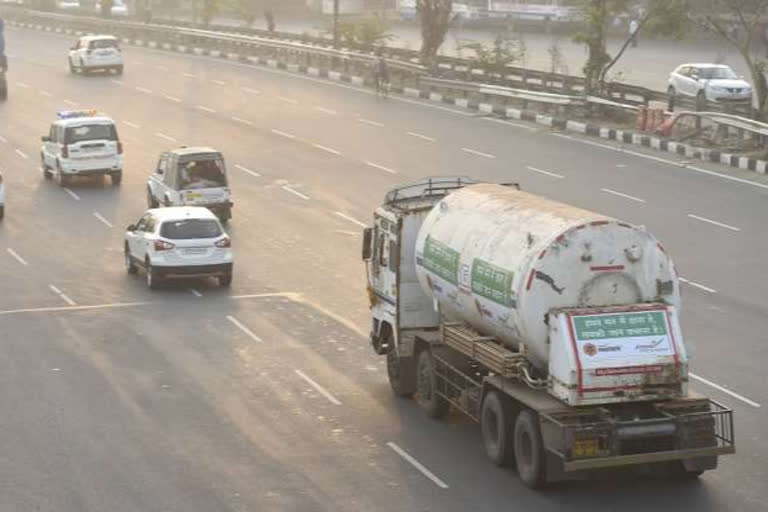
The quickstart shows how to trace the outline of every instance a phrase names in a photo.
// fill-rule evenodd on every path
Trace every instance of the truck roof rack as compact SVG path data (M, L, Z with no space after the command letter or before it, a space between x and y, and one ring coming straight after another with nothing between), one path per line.
M453 190L459 189L465 186L480 183L480 182L469 177L463 176L456 177L432 177L423 179L416 182L401 186L393 189L385 195L385 204L392 204L410 200L415 200L429 198L439 198L443 197Z

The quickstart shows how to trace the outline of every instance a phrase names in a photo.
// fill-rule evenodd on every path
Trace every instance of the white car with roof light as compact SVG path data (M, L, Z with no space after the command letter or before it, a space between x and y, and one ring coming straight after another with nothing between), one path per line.
M231 284L233 269L233 254L230 240L217 217L208 208L196 207L171 207L147 210L138 222L129 226L126 231L124 247L125 263L128 273L134 274L143 269L148 287L154 290L166 280L180 278L216 277L221 287L227 287Z
M123 166L123 150L114 121L105 115L93 110L83 110L81 111L62 111L57 114L58 119L51 124L48 135L42 136L41 161L42 169L46 179L55 178L57 183L62 186L66 185L70 178L78 176L110 176L113 184L117 185L121 183Z
M69 56L69 68L71 73L85 73L96 70L114 71L119 75L123 73L124 65L122 54L117 37L107 35L87 35L79 38L78 42L70 49Z
M707 102L739 104L751 104L753 91L751 85L739 76L728 65L714 64L683 64L675 69L670 75L668 83L668 92L670 105L674 106L676 97L687 97L696 101L696 106L700 110L705 108Z
M4 181L2 172L0 172L0 219L1 221L4 217L5 211Z
M147 201L149 209L164 206L203 206L216 213L223 223L231 218L233 204L227 178L226 167L222 153L209 147L184 147L162 153L154 172L149 178L147 188Z

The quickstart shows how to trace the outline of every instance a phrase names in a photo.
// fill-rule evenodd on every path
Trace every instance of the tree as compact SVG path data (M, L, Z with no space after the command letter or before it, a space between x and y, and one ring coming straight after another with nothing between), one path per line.
M101 16L106 18L110 18L113 5L114 5L114 0L101 0L100 4Z
M252 27L257 18L259 9L262 2L259 0L235 0L233 5L234 9L243 20L248 27Z
M459 45L460 50L471 50L474 54L473 60L479 64L486 70L503 78L506 67L514 63L524 61L526 55L527 49L524 42L520 39L512 37L504 37L498 34L492 45L487 45L481 42L466 42Z
M202 0L202 6L198 0L197 7L199 18L203 25L207 27L219 12L221 8L221 0Z
M372 17L363 19L358 21L343 21L338 23L335 30L338 34L339 41L343 41L347 44L354 45L368 51L372 50L377 46L379 46L396 37L389 32L389 24L379 15L377 14ZM328 32L334 32L333 26Z
M768 0L699 0L697 7L698 11L694 15L703 26L737 49L745 61L750 72L755 92L758 113L759 117L765 117L768 112L768 87L765 76L766 69L768 62L757 55L755 46L761 42L768 43L764 18L768 12Z
M604 91L607 74L622 57L634 38L645 32L678 37L682 35L687 24L690 0L646 0L639 5L635 5L635 13L630 13L630 2L626 0L582 0L584 13L584 28L574 37L575 41L586 45L588 52L588 58L583 70L585 78L585 88L588 93L599 94ZM609 56L606 46L608 24L622 14L633 14L632 18L637 22L637 29L633 35L628 33L620 49L614 57Z
M452 19L453 0L417 0L416 6L420 19L422 38L421 57L422 63L428 67L432 67L434 65L438 50L444 41Z

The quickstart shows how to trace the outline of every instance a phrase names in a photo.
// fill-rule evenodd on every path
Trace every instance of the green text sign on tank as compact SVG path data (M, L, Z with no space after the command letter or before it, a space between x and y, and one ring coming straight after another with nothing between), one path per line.
M446 245L428 236L425 242L423 258L423 266L438 276L454 284L458 284L459 253Z
M600 315L578 316L573 318L574 325L576 332L576 338L581 341L654 336L662 336L667 335L665 312L651 311L649 312L634 312Z
M477 258L473 261L471 279L472 290L474 293L504 306L511 306L512 302L511 287L514 275L514 273Z

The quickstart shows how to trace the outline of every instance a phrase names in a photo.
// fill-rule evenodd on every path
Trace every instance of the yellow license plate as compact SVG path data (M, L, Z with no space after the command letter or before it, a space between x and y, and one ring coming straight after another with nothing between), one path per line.
M581 440L576 440L574 445L573 452L573 457L592 457L598 455L598 439L583 439Z

